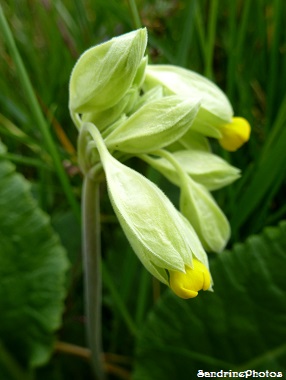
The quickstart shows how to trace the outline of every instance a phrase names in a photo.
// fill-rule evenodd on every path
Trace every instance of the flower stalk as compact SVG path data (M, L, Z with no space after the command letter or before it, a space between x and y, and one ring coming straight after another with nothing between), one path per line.
M86 175L84 179L83 187L82 206L82 216L83 254L84 276L85 300L86 328L88 344L92 354L91 357L93 369L97 380L105 380L102 359L102 347L101 316L102 281L101 272L101 241L100 237L101 233L100 222L100 208L99 183L91 179Z

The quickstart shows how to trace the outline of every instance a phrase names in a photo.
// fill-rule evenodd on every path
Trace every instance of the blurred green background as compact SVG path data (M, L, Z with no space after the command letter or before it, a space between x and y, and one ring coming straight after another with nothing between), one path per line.
M50 349L50 355L39 368L22 360L21 337L18 346L7 343L8 336L0 336L0 364L3 368L3 379L92 379L85 344L79 213L82 179L76 156L77 132L68 113L68 84L71 71L78 57L89 47L136 28L139 22L149 30L148 54L152 63L166 63L182 66L200 73L217 83L228 96L237 115L245 117L253 127L250 142L231 155L214 144L212 150L242 170L242 178L227 188L213 193L232 225L232 236L226 251L218 257L210 256L216 286L214 294L204 294L197 300L179 301L146 273L130 248L114 216L105 191L102 186L103 301L103 335L106 367L111 379L194 379L198 369L210 370L229 369L238 370L253 369L285 371L286 353L286 298L285 261L286 253L285 226L282 222L286 214L285 193L286 131L286 3L282 0L157 0L151 1L85 0L74 1L56 0L3 0L1 4L43 115L50 140L39 124L4 34L0 38L0 136L8 151L1 150L0 163L12 162L30 184L30 194L36 207L48 214L53 231L60 237L60 244L66 250L70 263L65 286L65 303L61 326ZM161 186L176 204L178 191L162 179L159 175L136 162L130 162ZM0 217L8 218L5 204L11 199L7 195ZM3 308L0 313L4 327L8 317ZM15 374L11 369L16 362L19 367ZM268 225L273 227L263 232Z

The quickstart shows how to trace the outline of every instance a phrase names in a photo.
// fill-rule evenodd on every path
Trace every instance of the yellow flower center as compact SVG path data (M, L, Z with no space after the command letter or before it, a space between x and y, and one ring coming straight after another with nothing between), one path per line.
M233 117L231 123L225 124L220 127L220 130L222 134L222 138L219 141L220 145L225 149L229 151L235 151L239 148L246 142L249 140L251 128L250 125L246 119L239 117Z
M182 298L186 299L195 297L198 295L198 291L202 289L207 291L210 287L211 281L211 277L209 272L205 265L196 259L193 259L193 268L186 266L185 269L186 273L175 271L169 271L170 277L170 287L176 295Z

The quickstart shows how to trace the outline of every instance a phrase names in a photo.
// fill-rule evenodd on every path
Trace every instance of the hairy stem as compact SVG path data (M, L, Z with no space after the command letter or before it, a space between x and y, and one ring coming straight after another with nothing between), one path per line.
M101 380L105 379L102 360L101 361L102 351L101 322L101 292L102 288L101 271L101 254L100 231L100 217L99 194L99 183L92 180L86 175L84 180L83 189L82 205L83 221L83 257L84 275L85 297L85 301L87 324L86 328L88 343L91 353L92 364L97 380Z

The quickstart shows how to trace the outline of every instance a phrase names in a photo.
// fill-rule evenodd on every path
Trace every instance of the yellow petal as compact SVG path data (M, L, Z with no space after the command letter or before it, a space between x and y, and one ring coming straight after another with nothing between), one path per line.
M198 295L198 291L202 290L209 290L211 282L211 277L209 272L205 265L196 259L193 259L193 268L186 266L185 269L186 273L175 271L169 271L170 275L170 287L176 295L184 299L193 298Z
M235 151L239 148L246 142L249 140L251 129L250 125L246 119L239 117L233 117L231 123L225 124L221 126L220 130L223 136L219 141L220 145L225 149L229 151Z

